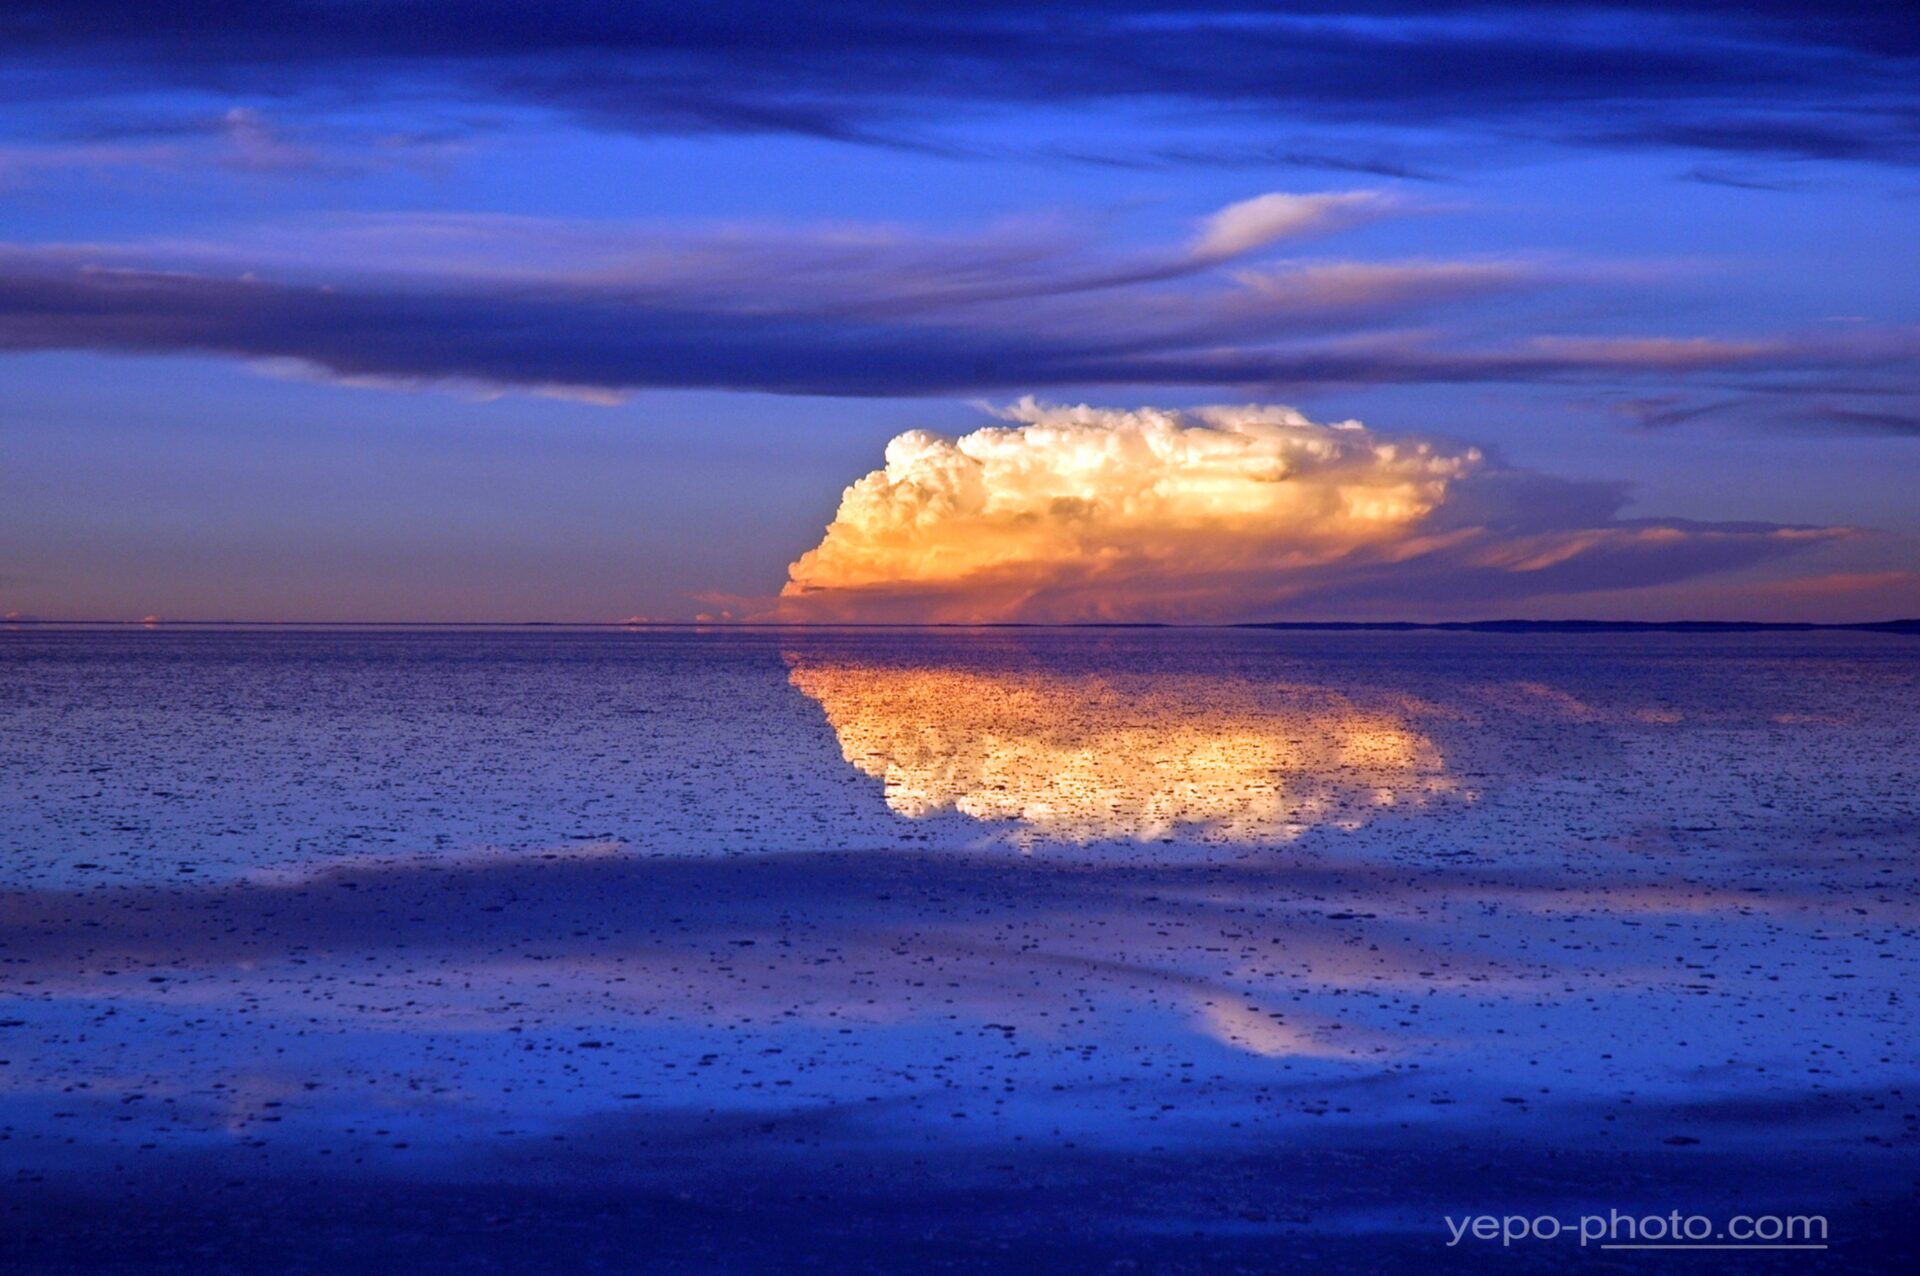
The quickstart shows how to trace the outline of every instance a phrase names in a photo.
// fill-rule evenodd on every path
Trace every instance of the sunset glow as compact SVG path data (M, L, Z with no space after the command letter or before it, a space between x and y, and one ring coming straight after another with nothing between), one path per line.
M1231 621L1320 616L1329 606L1366 609L1368 593L1440 602L1451 592L1497 600L1657 583L1762 560L1851 535L1843 528L1619 520L1604 487L1572 485L1498 465L1473 446L1375 434L1356 422L1317 424L1293 409L1271 406L1120 410L1042 405L1029 398L1001 412L1011 424L984 427L953 440L917 430L892 439L883 466L848 486L820 544L793 562L774 617L806 621Z
M1316 688L1263 686L1232 678L1097 678L860 666L789 655L791 682L822 708L849 765L881 782L887 807L910 820L952 810L976 820L1012 824L1017 836L1072 842L1157 839L1176 833L1218 841L1287 840L1320 823L1356 826L1376 810L1456 791L1437 746L1387 711L1362 709L1340 694Z
M1911 0L8 0L0 6L0 1276L1669 1276L1913 1272L1920 1176L1920 282L1920 11Z

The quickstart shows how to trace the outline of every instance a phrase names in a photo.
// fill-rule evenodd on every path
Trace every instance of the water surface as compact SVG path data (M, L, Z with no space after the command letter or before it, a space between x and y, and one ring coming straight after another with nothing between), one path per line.
M1915 1023L1920 673L1911 639L1885 635L1609 635L857 630L681 632L12 632L0 644L0 1151L13 1270L650 1269L1151 1267L1423 1267L1488 1257L1445 1250L1444 1214L1641 1209L1829 1212L1837 1249L1858 1267L1893 1266L1916 1173ZM1540 1244L1510 1262L1567 1266L1579 1253Z

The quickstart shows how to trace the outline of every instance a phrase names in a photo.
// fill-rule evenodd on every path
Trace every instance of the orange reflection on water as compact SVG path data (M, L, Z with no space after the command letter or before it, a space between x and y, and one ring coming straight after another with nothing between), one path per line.
M1401 718L1328 689L1205 675L1098 676L1029 671L897 667L789 655L791 683L822 706L848 764L881 781L889 809L913 819L952 810L982 821L1011 821L1032 836L1071 842L1158 838L1181 829L1224 841L1287 838L1318 824L1357 824L1373 810L1453 790L1439 748Z

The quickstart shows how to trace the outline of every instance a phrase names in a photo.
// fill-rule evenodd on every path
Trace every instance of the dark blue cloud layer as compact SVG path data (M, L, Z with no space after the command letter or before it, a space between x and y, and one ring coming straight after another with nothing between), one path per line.
M262 7L196 0L162 6L119 0L73 4L28 0L0 13L0 48L20 91L56 97L166 86L283 96L344 94L531 104L636 132L781 133L931 147L956 145L937 121L956 108L1116 105L1203 110L1240 121L1256 135L1308 124L1464 127L1482 134L1628 147L1669 146L1768 156L1912 162L1920 156L1920 20L1903 6L1859 1L1821 5L1683 0L1676 3L1290 3L1249 7L1206 1L889 4L878 0L799 6L751 0L722 6L561 0L537 6L498 0L469 4L295 2Z
M80 351L297 361L301 369L334 378L611 393L650 388L700 388L831 395L888 396L1103 386L1198 386L1273 392L1337 385L1567 382L1650 385L1657 393L1625 401L1650 426L1701 416L1755 418L1788 406L1805 424L1821 413L1878 413L1849 427L1904 432L1920 336L1894 328L1754 339L1642 335L1544 336L1525 314L1488 326L1486 307L1522 305L1580 278L1514 261L1311 262L1221 271L1194 254L1118 257L1078 248L1025 254L1018 244L905 242L884 249L773 237L729 243L634 239L654 257L631 269L569 264L564 234L523 266L488 268L489 231L473 241L473 258L409 269L339 260L340 246L306 262L218 247L180 256L136 244L0 249L0 352Z
M1678 375L1751 369L1767 374L1832 366L1837 352L1810 347L1704 342L1526 342L1494 348L1450 348L1413 335L1312 342L1270 342L1273 319L1256 314L1243 330L1089 324L1028 327L1003 318L984 323L938 312L901 319L790 300L748 309L697 294L640 299L589 285L500 286L497 282L436 280L430 288L370 279L339 287L148 270L56 266L17 259L0 263L0 351L86 350L138 354L211 354L254 359L296 359L343 378L464 379L509 387L714 388L807 394L894 395L1079 385L1296 386L1318 384L1461 383Z

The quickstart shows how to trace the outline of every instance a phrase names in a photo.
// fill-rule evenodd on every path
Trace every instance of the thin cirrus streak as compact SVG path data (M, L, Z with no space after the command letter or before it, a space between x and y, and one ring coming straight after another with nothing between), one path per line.
M1405 608L1652 585L1746 565L1856 533L1846 528L1622 519L1620 485L1557 479L1499 464L1473 447L1375 433L1354 422L1321 425L1288 408L1255 405L1177 410L1046 406L1027 399L1005 410L1009 422L952 439L912 430L889 443L884 466L851 484L819 544L796 559L772 615L794 621L1233 621L1365 606L1383 599Z

